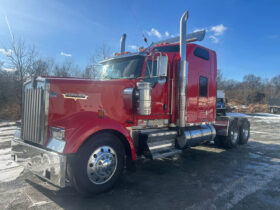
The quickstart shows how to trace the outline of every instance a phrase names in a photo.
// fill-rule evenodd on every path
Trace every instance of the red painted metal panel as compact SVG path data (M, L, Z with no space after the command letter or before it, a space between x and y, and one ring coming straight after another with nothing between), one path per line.
M169 58L168 65L168 76L165 83L154 85L152 92L152 114L149 116L139 116L134 109L127 107L126 102L122 95L122 91L126 88L135 88L137 81L144 79L125 79L105 81L97 81L81 79L61 78L50 77L50 93L49 115L48 120L49 126L61 127L65 128L65 136L67 143L64 153L72 153L76 152L80 145L91 135L101 130L108 129L115 130L125 136L130 145L132 153L133 159L135 159L135 154L133 142L129 132L126 128L137 125L139 119L170 119L170 122L176 123L177 114L176 89L177 89L179 52L167 52ZM187 91L187 123L200 123L203 121L211 122L215 121L216 89L216 83L217 65L215 52L205 48L203 48L209 51L210 57L208 61L204 60L193 55L193 51L199 45L193 44L188 44L187 49L187 60L189 64ZM204 74L208 79L208 97L203 99L199 98L199 76ZM80 94L88 97L85 99L65 98L63 95L68 93L73 94ZM97 114L98 110L104 110L105 118L98 118ZM146 65L144 63L142 74L144 77ZM172 92L173 94L173 104L171 105ZM166 110L164 107L166 103Z

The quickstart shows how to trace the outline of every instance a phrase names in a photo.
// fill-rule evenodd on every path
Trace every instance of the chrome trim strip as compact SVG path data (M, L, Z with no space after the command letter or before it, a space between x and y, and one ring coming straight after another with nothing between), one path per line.
M150 150L153 150L166 147L169 147L173 145L172 143L167 143L169 144L166 144L154 146L149 147Z
M42 123L43 125L43 130L44 132L42 136L41 134L41 142L45 143L46 140L47 142L48 126L48 121L49 105L49 100L50 86L50 82L47 78L45 81L45 98L44 102L45 101L44 105L45 105L43 121Z
M151 137L160 136L175 135L177 134L177 131L168 131L170 132L165 132L150 134L149 136Z

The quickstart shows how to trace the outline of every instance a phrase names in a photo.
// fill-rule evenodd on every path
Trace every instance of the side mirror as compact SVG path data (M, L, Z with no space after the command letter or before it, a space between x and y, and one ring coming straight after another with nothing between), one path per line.
M157 76L162 77L166 77L167 75L168 60L168 56L161 56L157 57Z

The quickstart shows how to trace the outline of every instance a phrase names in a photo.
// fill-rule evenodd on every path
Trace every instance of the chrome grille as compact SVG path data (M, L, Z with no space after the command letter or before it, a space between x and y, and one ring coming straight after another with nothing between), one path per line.
M42 144L43 144L44 140L44 135L43 137L44 131L44 98L44 91L43 87L40 87L36 88L26 88L24 92L23 105L23 119L22 136L23 140L31 141L35 143Z

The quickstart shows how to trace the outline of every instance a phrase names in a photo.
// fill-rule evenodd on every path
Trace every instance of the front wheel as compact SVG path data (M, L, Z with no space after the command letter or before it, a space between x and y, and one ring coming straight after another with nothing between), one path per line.
M113 186L120 176L123 170L124 166L124 162L125 154L123 146L120 140L113 134L104 133L95 135L89 139L81 148L74 159L70 164L70 181L72 186L80 193L84 195L99 193L108 190Z

